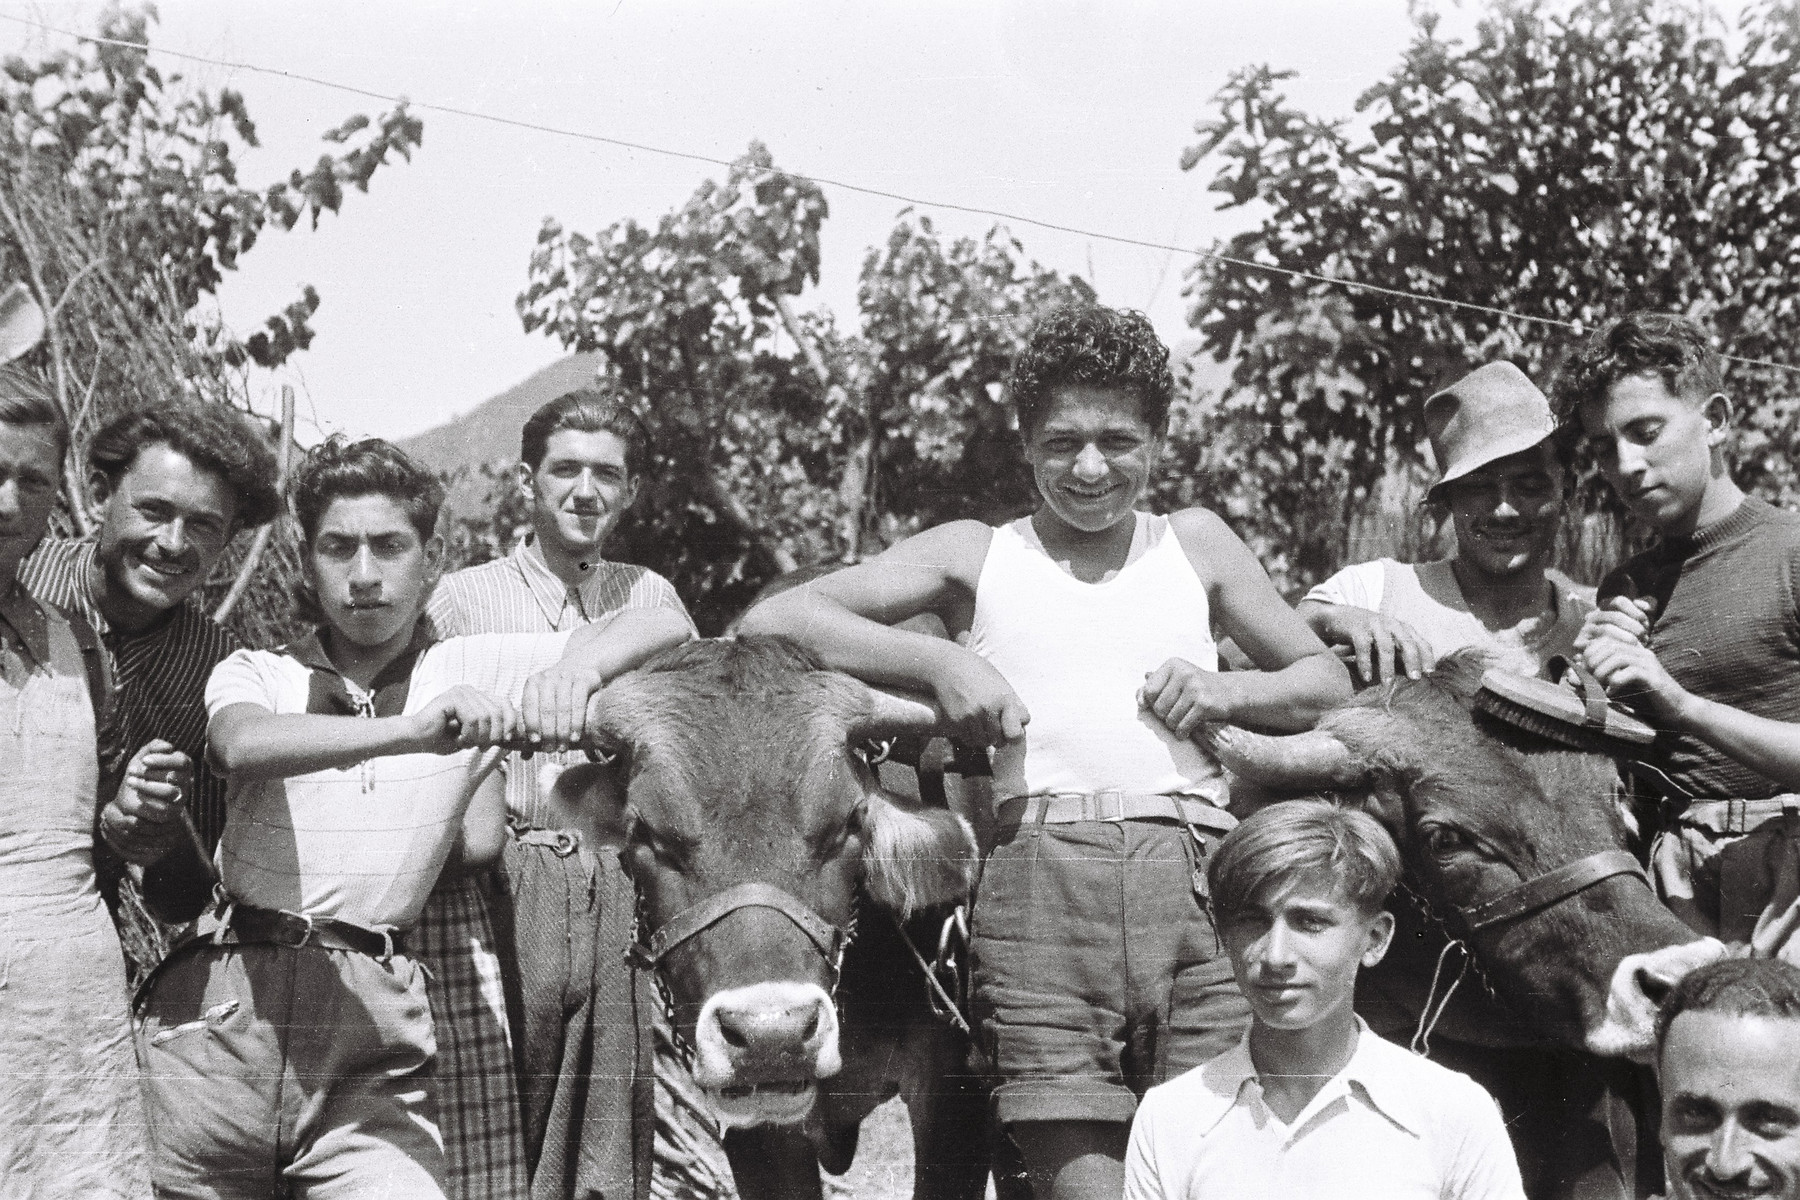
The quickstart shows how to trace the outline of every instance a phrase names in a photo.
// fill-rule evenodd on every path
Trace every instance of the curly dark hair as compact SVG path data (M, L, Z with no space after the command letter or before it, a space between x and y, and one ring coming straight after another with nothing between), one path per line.
M1717 1012L1732 1016L1761 1017L1800 1021L1800 968L1779 959L1728 958L1708 963L1687 973L1664 1000L1655 1021L1655 1043L1659 1059L1671 1026L1682 1012Z
M550 437L556 432L566 429L588 432L610 432L625 443L627 471L633 479L639 478L648 466L652 440L645 424L626 399L603 381L596 384L567 393L546 403L535 411L522 427L520 459L534 472L542 464Z
M279 511L275 453L267 437L246 414L223 403L159 401L132 408L105 424L88 443L87 456L90 469L103 475L115 490L144 448L162 444L223 481L235 501L234 522L240 530L266 525Z
M1044 420L1054 390L1070 383L1126 390L1138 398L1143 417L1157 435L1163 433L1174 392L1169 350L1159 339L1147 317L1135 310L1117 310L1095 305L1070 305L1051 311L1035 322L1028 335L1026 345L1014 361L1008 387L1022 436L1029 438Z
M352 443L339 434L308 451L295 477L292 495L293 511L309 547L315 537L320 520L331 502L340 498L381 495L401 506L423 542L433 537L445 492L440 480L391 443L381 439L369 439Z
M1703 327L1693 320L1673 314L1637 310L1604 325L1579 346L1562 368L1555 393L1558 420L1566 424L1576 421L1583 404L1603 398L1608 388L1622 378L1649 373L1660 377L1673 395L1699 401L1722 390L1722 358L1711 344Z

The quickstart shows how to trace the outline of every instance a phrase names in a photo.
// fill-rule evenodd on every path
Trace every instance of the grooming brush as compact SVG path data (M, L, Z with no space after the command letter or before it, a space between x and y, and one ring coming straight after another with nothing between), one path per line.
M1598 680L1582 666L1559 658L1551 660L1552 673L1565 673L1576 683L1573 689L1561 683L1498 669L1485 671L1473 700L1476 708L1501 721L1570 748L1615 756L1635 756L1655 741L1655 730L1630 713L1609 702Z

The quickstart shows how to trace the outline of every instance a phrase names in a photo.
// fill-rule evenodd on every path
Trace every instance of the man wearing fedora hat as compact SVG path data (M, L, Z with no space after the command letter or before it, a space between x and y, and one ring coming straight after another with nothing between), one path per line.
M1554 655L1571 655L1586 614L1594 608L1594 593L1549 566L1564 506L1565 472L1551 439L1556 425L1545 395L1513 363L1495 362L1481 367L1425 401L1424 422L1441 475L1427 499L1451 511L1457 550L1449 559L1409 565L1385 558L1349 566L1311 590L1298 606L1299 613L1322 639L1351 659L1364 685L1404 675L1419 677L1445 656L1472 645L1486 649L1498 665L1536 675Z

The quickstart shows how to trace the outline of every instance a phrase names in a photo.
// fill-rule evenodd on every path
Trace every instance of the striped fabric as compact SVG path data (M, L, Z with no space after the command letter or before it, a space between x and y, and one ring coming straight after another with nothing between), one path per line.
M669 608L692 620L671 583L641 566L599 561L577 590L568 588L552 573L535 543L527 542L502 559L451 574L440 583L427 610L441 637L493 632L560 632L605 619L627 609ZM712 1198L734 1195L718 1129L696 1084L675 1055L665 1027L660 1027L657 1040L655 1094L656 1123L651 1194L663 1200L679 1197ZM507 799L513 815L534 826L546 826L551 816L537 795L537 763L545 758L566 764L586 761L582 754L509 759ZM421 925L442 919L443 908L435 897L427 904ZM447 969L472 969L464 968L453 955L444 958ZM441 1073L439 1091L446 1091Z
M38 600L80 615L98 632L112 661L119 694L119 713L126 745L131 752L149 740L161 737L189 756L196 769L196 792L189 800L190 813L209 852L217 844L225 817L225 781L211 770L204 753L207 723L203 692L213 667L238 648L238 641L189 602L177 606L164 621L149 630L133 633L110 629L94 601L88 580L95 553L94 542L46 538L20 568L18 579Z
M578 589L567 588L551 571L535 542L526 542L506 557L446 575L432 596L427 612L441 638L482 633L544 633L569 631L629 609L668 608L692 620L672 585L658 574L640 566L598 560ZM542 754L528 760L516 756L508 762L507 800L513 816L534 827L546 827L554 822L537 793L538 763L546 760L567 765L587 761L582 753Z

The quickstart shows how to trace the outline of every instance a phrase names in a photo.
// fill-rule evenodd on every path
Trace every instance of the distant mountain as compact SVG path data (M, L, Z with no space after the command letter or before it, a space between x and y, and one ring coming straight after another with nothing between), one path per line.
M400 442L401 448L427 466L443 472L518 457L521 425L539 406L593 380L600 366L600 354L575 354L543 368L520 383L442 425Z

